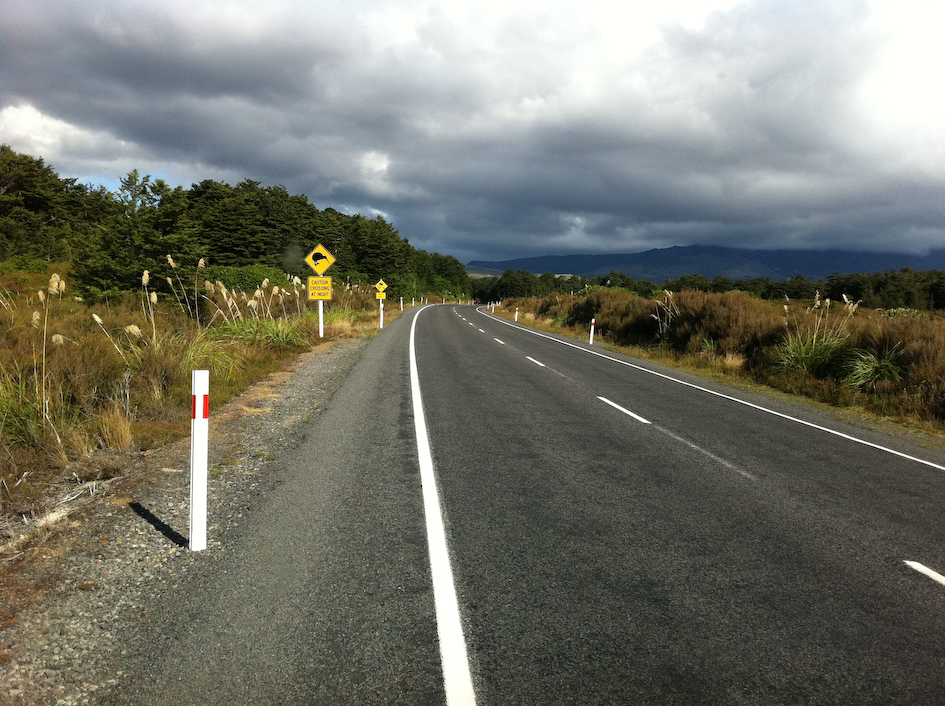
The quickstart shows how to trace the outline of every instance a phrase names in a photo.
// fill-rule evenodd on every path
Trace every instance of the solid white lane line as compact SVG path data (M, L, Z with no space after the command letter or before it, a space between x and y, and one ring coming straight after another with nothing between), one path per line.
M503 341L497 338L494 338L495 341L502 345L506 345Z
M629 416L644 424L651 424L651 422L640 416L628 410L614 402L604 397L598 396L598 399Z
M941 584L945 585L945 576L917 562L905 560L904 563L912 569L929 577Z
M533 358L526 356L526 359L532 362L541 367L546 367L545 364L544 364L537 360Z
M501 323L531 334L637 370L724 399L812 428L816 429L841 438L885 452L938 470L945 471L945 466L938 464L877 444L795 417L685 381L646 368L629 362L613 358L600 352L588 349L538 332L523 326L507 321L503 318L481 311L479 312Z
M409 357L412 401L426 523L438 634L447 706L474 706L476 702L469 666L458 601L456 594L438 493L432 455L424 413L416 359L415 338L417 320L424 309L420 309L414 317L410 328Z

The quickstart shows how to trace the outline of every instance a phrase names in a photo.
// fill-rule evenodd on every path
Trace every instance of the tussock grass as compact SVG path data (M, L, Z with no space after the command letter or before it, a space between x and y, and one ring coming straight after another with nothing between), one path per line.
M318 315L298 277L279 282L262 281L253 292L231 291L218 282L202 281L199 263L193 282L177 277L177 263L167 257L175 277L156 281L144 271L140 290L100 301L92 307L69 295L67 267L46 274L8 273L0 276L0 514L38 517L49 509L47 502L56 488L76 481L69 469L100 451L125 451L150 448L186 434L189 428L191 369L211 370L211 401L215 406L281 366L287 358L318 342ZM325 338L360 335L377 325L377 306L373 288L340 286L325 307Z
M863 310L855 301L830 302L817 296L813 301L774 303L755 299L744 293L664 292L652 299L613 289L580 296L551 295L543 299L525 298L505 301L500 312L509 317L518 307L521 321L535 320L534 324L547 330L565 331L580 338L586 337L592 317L596 320L596 341L657 361L744 378L833 405L859 407L888 418L909 419L945 430L945 316L937 312L898 312Z

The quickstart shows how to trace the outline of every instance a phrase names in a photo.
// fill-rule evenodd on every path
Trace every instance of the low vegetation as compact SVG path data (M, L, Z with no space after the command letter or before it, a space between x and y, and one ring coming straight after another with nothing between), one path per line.
M800 275L781 281L773 281L769 278L733 279L721 275L711 279L699 274L685 275L658 285L650 281L634 278L615 271L596 277L577 277L547 273L535 275L525 271L509 270L499 277L479 278L472 284L473 297L481 301L498 301L512 298L533 297L541 298L552 295L573 294L587 295L599 290L619 288L642 296L659 298L664 290L677 291L697 291L720 294L730 292L742 292L759 299L779 301L786 297L795 300L812 300L818 293L838 301L845 295L870 308L896 309L902 311L945 309L945 270L918 271L903 267L901 271L832 275L823 280L810 280Z
M206 179L185 189L131 170L114 191L64 178L42 159L0 146L0 519L47 510L51 491L67 483L95 482L114 472L114 464L76 463L98 452L147 449L188 432L191 369L208 368L214 381L211 394L214 406L281 365L286 358L310 346L318 330L318 316L304 299L301 277L311 274L304 258L319 242L331 252L334 299L325 308L325 338L352 335L376 327L376 302L371 285L384 278L389 299L435 296L467 297L471 286L462 264L453 257L416 249L383 218L316 208L307 197L245 178L235 186Z
M898 421L912 420L945 430L945 317L939 312L908 309L868 309L845 294L836 302L816 294L808 301L782 300L778 303L763 301L741 292L665 291L652 299L616 289L604 289L585 295L552 295L542 298L517 298L504 303L506 314L518 308L522 316L543 326L585 336L592 319L596 320L596 333L608 344L633 348L633 353L729 375L744 376L778 389L839 406L855 406Z
M197 277L187 280L173 276L155 282L147 271L141 273L139 291L120 294L88 304L75 295L61 264L58 272L28 273L21 271L0 275L0 514L31 516L47 510L52 491L74 484L104 480L116 471L114 465L75 463L101 451L121 452L148 449L189 433L191 369L209 369L212 377L211 404L216 406L283 364L286 359L318 342L318 316L297 278L282 275L280 281L263 280L249 293L198 276L208 269L196 267ZM325 311L325 339L355 335L378 326L373 288L341 286ZM172 274L178 265L167 258Z

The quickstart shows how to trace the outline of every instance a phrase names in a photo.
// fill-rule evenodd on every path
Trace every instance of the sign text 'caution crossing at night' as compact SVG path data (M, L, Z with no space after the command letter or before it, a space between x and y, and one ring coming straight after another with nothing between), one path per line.
M332 294L332 277L308 277L308 300L331 300Z

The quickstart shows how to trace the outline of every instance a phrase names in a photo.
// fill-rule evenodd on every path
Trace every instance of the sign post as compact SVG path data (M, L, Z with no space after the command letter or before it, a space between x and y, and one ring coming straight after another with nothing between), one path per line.
M385 290L389 287L381 278L375 286L377 290L376 298L379 300L380 329L384 329L384 301L386 298Z
M335 257L320 243L313 251L308 254L304 260L318 276L308 278L308 300L318 300L319 324L319 337L324 338L324 307L323 302L332 298L332 278L322 276L327 269L335 262Z

